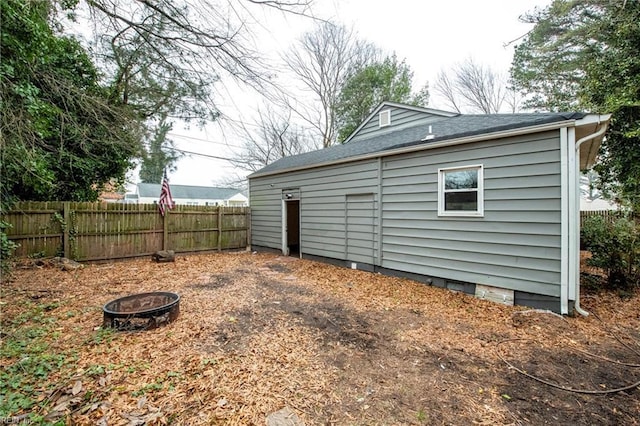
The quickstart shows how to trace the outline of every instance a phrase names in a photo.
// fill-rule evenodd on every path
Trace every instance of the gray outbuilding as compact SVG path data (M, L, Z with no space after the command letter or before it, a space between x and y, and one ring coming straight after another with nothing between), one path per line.
M611 115L572 113L545 113L466 115L387 102L378 106L342 145L281 159L249 176L250 203L252 207L251 240L253 250L274 249L286 254L330 262L352 268L406 277L504 303L539 307L566 314L574 310L582 312L579 303L579 171L592 165Z

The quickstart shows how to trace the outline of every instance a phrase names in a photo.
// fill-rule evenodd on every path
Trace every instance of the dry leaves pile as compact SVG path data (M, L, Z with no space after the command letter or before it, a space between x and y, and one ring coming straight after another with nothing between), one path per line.
M613 294L589 296L582 304L602 317L563 318L518 307L507 307L406 280L273 255L241 252L177 257L175 263L155 264L146 259L90 265L69 272L46 266L18 268L2 290L2 343L30 324L20 319L35 306L48 306L41 313L49 318L48 352L64 354L68 363L52 371L33 393L37 404L32 408L13 411L12 416L35 414L61 423L118 425L159 424L264 424L268 414L287 406L307 424L519 424L524 423L637 424L640 411L640 393L637 389L601 397L555 390L507 368L499 354L531 373L570 388L611 389L640 380L640 334L640 296L623 300ZM181 294L180 315L175 323L145 332L113 332L101 329L103 304L118 297L148 291L169 291ZM0 359L3 369L22 362L18 356ZM604 357L619 363L603 362Z

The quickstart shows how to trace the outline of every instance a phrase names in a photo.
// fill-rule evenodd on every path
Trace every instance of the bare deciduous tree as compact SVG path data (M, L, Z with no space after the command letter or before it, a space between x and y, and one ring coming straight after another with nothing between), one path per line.
M511 113L516 113L521 110L523 100L523 96L515 89L511 83L505 88L505 94L504 101L508 107L508 111Z
M349 72L358 69L368 63L379 55L379 50L372 44L358 39L353 30L327 22L323 22L318 25L314 31L304 34L295 47L291 49L283 59L288 67L301 82L305 89L314 98L309 102L287 99L288 107L293 110L317 132L322 141L322 147L328 147L336 142L337 134L337 126L335 112L335 107L343 84Z
M212 181L213 186L224 188L231 188L235 189L239 191L245 192L245 195L248 195L248 182L245 176L242 173L232 172L223 175Z
M234 166L247 171L253 172L281 158L302 153L316 148L305 130L291 122L291 111L284 113L276 111L268 104L267 106L259 110L253 124L239 122L236 129L243 141L242 148L234 153L231 162Z
M511 112L516 112L519 105L519 100L515 91L508 89L504 77L486 65L480 64L470 58L458 64L448 71L443 70L439 73L433 89L444 98L448 107L454 109L457 113L467 109L472 112L478 112L488 114L494 114L500 112L505 102L509 105Z
M458 103L459 101L457 91L457 87L455 81L451 77L452 73L441 70L438 75L434 86L434 90L443 97L446 101L448 107L459 113L461 112L461 108Z
M161 116L171 123L176 119L185 122L194 121L203 127L207 121L225 117L220 110L218 92L228 90L230 80L244 88L250 87L264 94L276 89L272 79L274 72L257 49L254 30L260 21L253 13L266 9L274 9L285 14L296 14L311 18L310 0L85 0L93 19L96 42L94 48L110 88L111 98L130 107L151 132ZM271 143L265 147L257 142L258 136L253 132L244 132L250 136L248 144L256 142L252 149L243 151L235 164L245 168L272 159L276 146ZM274 134L263 135L262 139L274 141L280 123L270 121L274 115L260 115L259 120ZM165 156L173 155L170 147L162 146ZM291 134L291 128L285 128L287 137Z
M232 78L255 88L261 88L269 84L272 73L262 57L256 49L249 21L253 19L251 6L275 8L284 12L306 15L313 0L247 0L243 1L225 0L85 0L93 17L95 34L103 34L98 47L107 47L102 65L103 71L112 77L121 97L136 93L127 92L127 84L133 80L142 81L146 78L155 83L159 82L164 85L151 85L137 94L142 97L146 92L154 96L159 89L185 95L179 104L181 118L210 118L217 115L215 98L202 92L208 92L212 83L225 78ZM150 109L151 114L158 108L166 109L166 105L154 103Z

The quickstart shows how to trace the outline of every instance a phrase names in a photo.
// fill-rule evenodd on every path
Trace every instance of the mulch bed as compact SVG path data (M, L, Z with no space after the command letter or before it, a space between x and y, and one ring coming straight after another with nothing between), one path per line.
M32 390L22 392L37 401L37 406L1 414L5 416L36 414L50 422L115 425L142 424L264 424L268 414L287 407L308 425L475 424L640 424L640 391L636 388L602 394L640 381L640 293L624 299L612 293L586 295L581 305L593 314L587 317L563 317L522 307L508 307L407 280L264 253L239 252L178 257L175 263L156 264L147 259L87 265L80 269L63 271L56 267L25 262L2 285L2 345L46 320L48 334L42 337L50 353L64 354L67 362L52 371ZM149 291L174 291L181 296L179 319L169 325L141 332L114 332L102 329L102 305L118 297ZM25 360L15 355L0 358L0 367L8 369ZM38 309L39 323L25 314ZM528 373L550 384L523 375Z

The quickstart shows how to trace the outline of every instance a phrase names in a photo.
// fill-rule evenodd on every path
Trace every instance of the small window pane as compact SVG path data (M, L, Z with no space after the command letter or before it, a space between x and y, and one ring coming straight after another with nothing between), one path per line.
M460 171L455 171L445 172L445 180L444 184L446 190L457 189L473 189L478 188L478 170L462 170Z
M450 192L444 194L445 202L445 211L477 211L478 205L477 201L478 195L477 191L468 191L463 192Z

